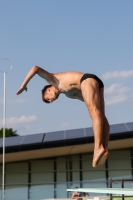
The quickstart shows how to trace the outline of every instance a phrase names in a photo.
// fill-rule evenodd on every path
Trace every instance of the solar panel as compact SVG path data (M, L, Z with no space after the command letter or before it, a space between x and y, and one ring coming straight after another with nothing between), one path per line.
M65 137L67 139L75 139L76 137L76 139L85 137L84 130L85 129L76 129L72 130L66 130Z
M129 131L133 131L133 122L128 123L124 124L128 126L127 127Z
M93 133L93 129L91 128L85 128L85 132L87 137L90 137L94 135Z
M44 142L54 141L63 140L65 139L64 135L64 131L57 131L55 132L50 132L45 134Z
M23 145L28 144L30 144L41 143L43 139L44 133L42 133L38 134L26 135L25 135L23 140L21 144Z
M49 142L60 141L58 142L65 140L63 141L70 143L68 142L74 141L72 140L79 141L80 139L85 140L83 139L91 140L92 136L94 136L92 127L88 128L74 129L72 130L60 131L45 133L35 134L22 136L6 137L5 140L5 147L14 147L26 145L35 144L39 144L43 142ZM110 125L110 136L112 133L112 137L114 137L113 134L128 132L129 133L133 131L133 122L130 122L130 123ZM0 146L2 149L3 143L3 138L0 138Z
M12 137L6 137L5 140L5 147L12 146L16 146L20 145L22 140L24 136L14 136ZM2 145L3 147L3 142Z
M126 132L128 131L127 126L126 128L125 124L117 124L115 125L110 125L110 132L111 134L115 133L119 133Z

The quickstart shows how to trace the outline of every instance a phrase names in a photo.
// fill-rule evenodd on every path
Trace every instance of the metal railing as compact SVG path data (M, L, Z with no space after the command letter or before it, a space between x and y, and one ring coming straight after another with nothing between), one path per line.
M121 178L122 179L111 179L109 180L110 188L112 188L112 183L119 182L121 182L121 188L124 188L124 182L126 182L133 181L133 178L129 179L125 179ZM126 196L122 194L122 196L115 196L111 194L110 195L110 200L112 200L114 196L115 197L122 197L122 200L126 199L124 198L127 197L133 197L133 195L131 196Z

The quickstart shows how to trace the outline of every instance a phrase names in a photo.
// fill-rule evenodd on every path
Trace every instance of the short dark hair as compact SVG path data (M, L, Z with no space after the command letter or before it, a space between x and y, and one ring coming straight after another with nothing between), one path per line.
M44 88L42 90L42 100L46 103L50 103L50 102L44 99L44 95L46 91L46 89L52 86L53 85L48 85L44 86Z

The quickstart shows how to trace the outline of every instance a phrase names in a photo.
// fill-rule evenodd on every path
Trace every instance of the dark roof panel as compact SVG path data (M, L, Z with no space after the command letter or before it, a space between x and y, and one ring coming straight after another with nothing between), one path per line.
M78 138L85 137L84 130L85 129L76 129L72 130L66 130L65 135L66 140L67 139L71 139Z
M5 146L6 152L14 152L26 150L29 148L29 150L41 148L51 148L56 146L60 147L61 146L68 145L72 145L88 143L93 143L94 141L94 136L92 127L88 128L83 128L70 130L60 131L45 133L34 134L30 135L20 136L9 137L5 138ZM133 122L129 122L131 123L126 123L120 124L110 125L110 141L112 140L116 140L129 138L133 138ZM3 139L4 138L0 138L0 153L2 153Z
M133 123L131 122L129 123L124 124L126 125L128 130L131 131L133 131Z
M127 132L128 130L126 126L124 125L126 124L118 124L114 125L111 125L110 128L110 134L117 133Z
M91 137L95 134L93 134L93 129L91 128L85 128L85 133L87 137Z
M30 135L25 135L21 144L24 145L28 144L32 144L35 143L33 144L37 143L41 143L43 139L44 133L39 133L41 134L36 134L32 135L34 134Z
M53 141L62 140L66 139L64 137L64 131L58 131L54 132L50 132L45 134L44 142L48 142Z
M6 137L5 140L5 146L13 146L18 145L16 146L20 145L24 137L25 136L14 136L10 137ZM3 141L1 144L2 148L3 146Z

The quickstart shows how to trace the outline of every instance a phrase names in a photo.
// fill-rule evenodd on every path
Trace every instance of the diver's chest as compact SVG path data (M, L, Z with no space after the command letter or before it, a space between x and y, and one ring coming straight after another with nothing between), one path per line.
M81 91L79 89L75 88L72 88L67 91L65 92L64 93L69 96L73 96L79 94L81 94Z
M59 91L62 92L71 92L72 93L78 90L77 88L77 84L69 84L65 82L64 83L60 83L58 86Z

